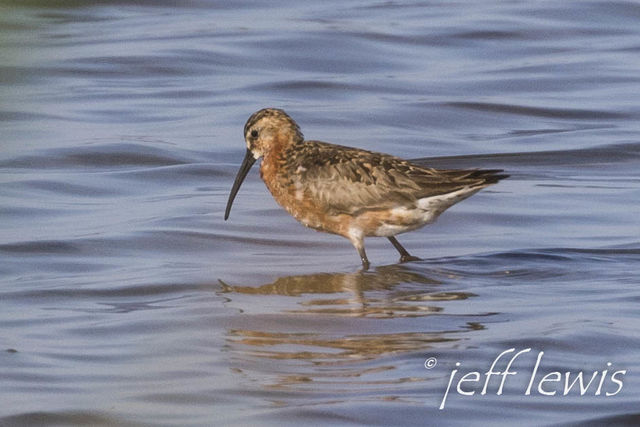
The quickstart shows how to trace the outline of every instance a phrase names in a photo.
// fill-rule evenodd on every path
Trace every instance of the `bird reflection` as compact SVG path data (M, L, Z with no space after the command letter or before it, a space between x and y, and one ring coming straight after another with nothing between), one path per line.
M323 273L282 277L272 282L256 286L234 285L221 281L222 291L230 304L242 313L229 319L227 337L228 349L234 353L234 371L249 377L251 381L265 382L267 387L288 388L316 388L321 384L356 380L362 385L394 383L415 380L407 377L398 378L384 373L395 368L389 361L388 357L436 348L452 348L465 334L483 328L476 315L457 315L449 313L451 305L476 295L468 292L454 292L444 290L451 277L437 272L430 276L412 267L403 265L379 267L374 271L362 271L351 273Z
M279 278L273 282L257 286L248 286L230 285L220 280L224 293L244 295L277 295L304 298L295 305L284 310L289 313L308 313L376 317L391 317L420 316L441 311L434 303L440 301L462 300L474 295L464 292L448 292L440 290L441 281L400 265L391 265L376 268L375 272L361 271L350 273L319 273L307 275L289 276ZM319 298L310 298L314 295L324 295ZM233 300L232 296L226 295Z

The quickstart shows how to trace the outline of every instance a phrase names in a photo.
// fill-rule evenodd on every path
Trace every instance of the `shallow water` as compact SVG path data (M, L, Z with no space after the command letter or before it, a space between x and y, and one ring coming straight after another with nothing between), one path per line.
M415 425L502 425L637 424L640 418L639 245L640 158L640 6L632 2L324 2L311 6L292 1L227 3L211 1L170 2L2 1L0 7L0 425ZM346 239L305 230L276 205L254 170L241 189L228 222L222 219L228 191L243 154L242 127L249 114L265 106L283 107L298 121L307 137L396 154L435 167L504 168L512 177L449 209L435 225L399 238L422 261L396 265L397 253L384 238L366 241L372 270L360 273L357 254ZM493 371L502 371L518 351L500 394L501 375L485 376L500 353L512 349L496 362ZM583 393L575 386L564 395L565 377L574 378L596 379Z

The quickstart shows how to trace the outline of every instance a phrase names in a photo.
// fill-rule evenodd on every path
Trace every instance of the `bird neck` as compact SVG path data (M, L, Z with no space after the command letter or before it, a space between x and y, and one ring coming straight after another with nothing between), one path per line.
M284 160L285 154L289 149L297 144L303 143L295 138L289 132L279 132L274 135L264 151L263 157L264 155L263 161L271 162L275 162Z

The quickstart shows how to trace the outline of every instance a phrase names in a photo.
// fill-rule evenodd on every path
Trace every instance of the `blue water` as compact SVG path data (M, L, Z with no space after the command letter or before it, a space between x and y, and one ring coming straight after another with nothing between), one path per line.
M5 1L0 1L0 425L495 425L637 425L640 421L640 282L640 73L640 4L621 1L513 2L410 2L338 1L318 2L118 1ZM306 137L390 153L438 168L504 168L512 177L451 208L434 225L398 238L420 261L396 265L397 253L385 239L369 239L366 246L373 268L361 273L358 255L346 239L307 230L279 208L253 170L238 194L230 220L222 221L226 199L244 152L243 125L251 113L268 105L285 109L300 125ZM579 375L594 380L584 392L565 384ZM501 376L488 370L503 372L516 354L500 394Z

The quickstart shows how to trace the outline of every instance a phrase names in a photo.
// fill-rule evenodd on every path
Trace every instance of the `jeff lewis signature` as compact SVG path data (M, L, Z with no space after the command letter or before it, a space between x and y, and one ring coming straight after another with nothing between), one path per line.
M502 395L504 386L509 376L526 375L528 379L528 386L521 391L525 395L537 394L549 396L560 395L566 395L573 391L581 395L590 394L597 396L602 394L607 397L614 396L621 392L623 388L623 378L627 370L617 370L610 372L611 362L606 363L607 368L602 370L573 372L569 371L563 372L554 371L548 372L542 368L543 351L540 351L532 368L521 374L511 368L514 362L522 354L530 352L532 348L527 348L515 353L515 347L501 352L493 361L490 367L486 372L470 371L463 374L456 368L451 371L447 387L438 409L443 410L449 393L454 391L463 396L472 396L477 392L482 395L495 391L496 395ZM425 363L425 368L430 369L436 365L436 358L430 357ZM455 366L460 367L462 363L456 362ZM491 381L495 376L496 380Z

